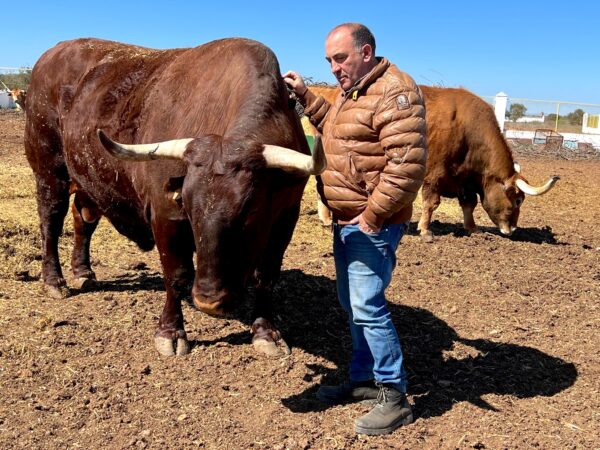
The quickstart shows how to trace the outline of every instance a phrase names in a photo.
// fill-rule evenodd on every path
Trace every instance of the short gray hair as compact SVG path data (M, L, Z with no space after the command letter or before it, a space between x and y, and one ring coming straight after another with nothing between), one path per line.
M376 44L374 36L370 30L365 25L358 23L344 23L335 27L330 33L337 30L341 28L348 28L351 30L351 34L356 51L360 51L365 44L371 45L374 54L375 54Z

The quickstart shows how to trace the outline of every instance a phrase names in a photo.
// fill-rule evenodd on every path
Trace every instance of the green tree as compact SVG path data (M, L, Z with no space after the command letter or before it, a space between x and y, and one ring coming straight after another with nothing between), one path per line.
M509 111L509 118L514 121L524 116L527 110L527 109L523 104L515 103L511 105Z
M567 115L567 119L571 125L582 125L584 112L582 109L576 109L576 110L572 112Z
M30 78L31 77L30 70L26 69L22 69L19 73L9 74L0 74L0 89L4 88L4 85L8 86L9 89L13 89L18 88L26 90L29 84Z

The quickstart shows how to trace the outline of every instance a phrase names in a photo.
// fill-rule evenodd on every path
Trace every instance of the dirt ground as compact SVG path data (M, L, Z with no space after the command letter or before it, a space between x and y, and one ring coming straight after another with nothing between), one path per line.
M369 409L363 404L325 408L313 397L319 384L340 381L347 370L349 348L348 329L336 299L330 231L318 225L313 182L309 183L298 227L285 257L283 275L276 291L279 324L292 350L291 357L264 358L253 351L248 330L249 308L240 311L239 319L215 319L185 306L186 329L194 347L190 355L179 358L161 358L152 346L154 329L165 298L157 252L142 253L103 220L92 242L93 265L100 281L92 291L76 291L65 301L46 297L40 279L40 244L33 178L23 153L24 117L18 113L0 113L0 448L66 448L349 449L398 448L421 449L600 449L600 231L600 155L559 152L548 154L521 144L515 150L524 173L534 185L557 173L562 178L549 194L525 200L518 229L512 238L502 237L479 206L475 213L482 232L466 237L460 225L461 214L455 201L444 202L433 223L434 244L422 244L414 228L419 212L418 204L410 231L398 249L398 265L387 295L403 346L409 378L409 397L416 415L415 423L384 437L355 436L352 421ZM69 273L72 227L69 217L60 246L65 274Z

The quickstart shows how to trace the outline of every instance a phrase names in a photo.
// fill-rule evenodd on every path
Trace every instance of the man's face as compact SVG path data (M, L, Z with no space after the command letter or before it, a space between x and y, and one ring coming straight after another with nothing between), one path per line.
M335 31L328 36L325 45L326 60L330 63L332 72L343 90L348 90L358 80L368 73L372 69L374 58L371 46L365 44L359 52L355 49L350 29L342 28Z

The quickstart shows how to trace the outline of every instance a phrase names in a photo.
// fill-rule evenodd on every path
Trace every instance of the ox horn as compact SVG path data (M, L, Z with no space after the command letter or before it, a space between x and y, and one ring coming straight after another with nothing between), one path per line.
M552 176L544 185L536 187L528 184L525 180L521 178L517 178L515 182L516 186L524 192L525 194L534 196L538 195L542 195L548 192L560 178L559 176Z
M320 136L315 138L312 154L311 156L303 154L291 149L274 145L264 145L263 155L267 163L267 168L279 168L286 171L303 173L307 175L320 175L325 169L327 164Z
M104 147L114 156L120 159L127 160L133 160L142 161L158 159L182 159L187 145L193 140L192 138L172 140L148 144L122 144L112 140L99 128L97 132L98 137Z
M521 171L521 167L519 163L518 162L514 162L514 168L515 172L520 173Z

